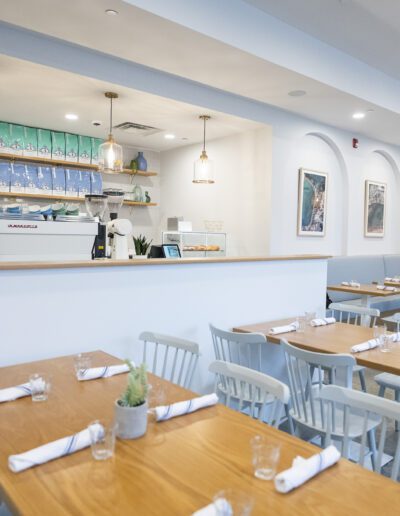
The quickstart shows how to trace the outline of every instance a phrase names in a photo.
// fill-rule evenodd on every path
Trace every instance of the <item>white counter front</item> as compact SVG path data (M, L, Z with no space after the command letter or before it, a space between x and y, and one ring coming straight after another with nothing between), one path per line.
M193 385L193 390L206 391L212 388L213 381L207 370L208 365L214 358L212 343L208 327L209 322L224 328L293 316L311 310L323 311L325 306L327 263L327 256L291 257L198 260L175 262L157 261L137 262L133 267L123 266L77 264L72 267L49 263L45 268L37 268L32 264L0 265L0 304L1 366L62 355L100 349L124 358L128 357L140 362L137 337L144 329L198 341L202 355ZM277 374L277 368L284 368L277 345L271 345L271 366Z

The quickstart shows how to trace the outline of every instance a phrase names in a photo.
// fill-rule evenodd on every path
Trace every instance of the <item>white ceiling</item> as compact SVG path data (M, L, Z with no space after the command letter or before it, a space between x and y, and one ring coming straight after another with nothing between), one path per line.
M242 0L244 1L340 50L400 80L400 55L398 51L400 40L400 1L396 0Z
M4 21L119 57L139 63L205 84L286 109L315 120L395 144L400 144L400 133L396 130L400 123L400 115L288 69L277 65L153 14L118 0L70 0L66 3L62 0L18 0L1 5L0 18ZM327 34L337 35L338 41L342 30L348 34L355 25L350 24L348 29L336 21L328 7L359 3L348 0L245 0L266 10L275 8L276 14L283 17L285 13L306 23L308 14L315 8L314 16L309 16L316 28L332 25ZM350 117L355 110L373 110L361 124ZM144 116L135 116L137 122L160 126L165 129L167 116L157 122L152 121L146 122ZM290 90L305 89L308 95L302 97L291 97L287 95ZM119 11L119 16L106 16L103 10L113 8ZM187 136L188 125L176 128L180 136ZM365 53L372 46L375 38L370 36L369 47L365 45ZM372 10L373 0L363 0L363 4L368 5ZM381 0L378 5L395 3ZM69 90L65 89L62 93L68 99ZM138 112L129 111L130 119ZM190 115L197 115L199 110L194 109ZM378 31L380 41L386 39ZM87 113L85 117L92 119L94 115ZM371 27L369 34L376 35Z
M159 134L133 136L121 130L115 130L114 134L118 142L136 147L155 150L164 150L201 141L203 133L202 121L197 117L204 112L201 108L127 88L96 80L48 67L0 55L0 116L2 120L17 123L99 137L106 137L108 130L109 102L104 96L105 91L116 91L120 97L113 104L113 125L128 121L148 125L161 129ZM253 122L213 111L206 110L212 117L207 127L207 138L212 139L256 128L261 126ZM65 113L74 113L80 117L77 121L65 120ZM166 140L163 135L167 133L176 134L176 140ZM93 120L103 120L103 125L97 128L92 125Z

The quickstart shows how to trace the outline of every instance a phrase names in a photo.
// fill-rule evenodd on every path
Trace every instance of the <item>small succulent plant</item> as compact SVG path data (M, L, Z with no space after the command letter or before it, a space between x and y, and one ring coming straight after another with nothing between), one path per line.
M136 407L143 404L147 400L148 386L145 364L142 364L138 367L134 367L129 360L125 361L128 365L130 370L128 376L128 385L118 402L120 406L127 407Z
M136 255L146 255L149 247L150 247L152 240L148 241L147 240L145 236L140 234L138 237L133 237L134 244L135 248L135 251Z

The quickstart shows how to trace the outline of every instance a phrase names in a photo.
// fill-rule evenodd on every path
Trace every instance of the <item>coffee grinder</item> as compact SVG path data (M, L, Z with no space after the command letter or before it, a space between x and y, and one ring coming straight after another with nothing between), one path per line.
M128 237L132 234L132 223L127 219L118 218L118 214L124 199L124 193L122 190L114 189L108 189L103 192L108 198L108 205L110 216L110 220L107 224L107 256L113 259L129 259L129 252Z
M86 209L89 215L98 219L98 231L92 250L92 259L101 258L106 258L106 241L107 235L106 224L104 221L104 215L107 205L108 198L107 195L101 194L89 194L85 196L85 201Z

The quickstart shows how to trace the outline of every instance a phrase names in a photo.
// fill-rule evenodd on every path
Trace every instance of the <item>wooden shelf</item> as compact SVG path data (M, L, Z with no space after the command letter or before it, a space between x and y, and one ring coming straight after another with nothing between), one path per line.
M81 163L65 161L47 158L15 155L15 154L0 153L0 159L3 159L11 161L18 161L34 163L55 166L61 166L71 168L75 168L91 170L98 171L98 165ZM121 174L136 175L146 177L156 176L159 174L156 172L144 171L137 171L135 172L128 168L124 168Z
M81 197L59 196L46 194L33 194L27 193L5 192L0 192L0 197L4 197L23 198L31 199L59 201L78 202L85 202L85 199ZM151 206L157 206L157 203L138 202L126 200L123 205L134 206L144 206L142 207Z

